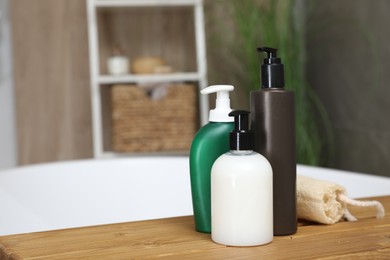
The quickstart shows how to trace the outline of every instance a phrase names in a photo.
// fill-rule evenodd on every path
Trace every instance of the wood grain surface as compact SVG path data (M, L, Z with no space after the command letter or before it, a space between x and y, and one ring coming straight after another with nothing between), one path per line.
M342 222L332 225L322 225L300 221L298 232L291 236L275 237L271 244L255 247L228 247L211 242L210 234L205 234L194 231L193 216L98 226L0 237L0 259L146 259L150 258L173 259L312 259L390 259L390 216L380 219L375 218L375 208L351 208L351 212L360 219L356 222ZM387 212L390 212L390 196L374 198L383 203Z
M75 0L40 0L32 1L14 0L10 2L12 30L13 53L17 127L18 131L18 152L19 164L27 164L63 160L79 159L92 157L92 141L89 69L88 60L88 45L85 1Z

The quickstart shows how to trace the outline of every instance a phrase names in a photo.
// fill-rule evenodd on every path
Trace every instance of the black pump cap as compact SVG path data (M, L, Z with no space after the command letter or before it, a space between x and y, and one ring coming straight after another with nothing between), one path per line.
M254 141L253 134L249 129L249 111L241 110L235 110L231 112L230 111L229 116L234 116L235 127L234 129L230 134L230 149L233 150L253 150L254 145Z
M261 68L261 79L263 88L284 88L284 66L281 61L281 59L277 57L277 49L268 47L261 47L257 48L258 52L266 52L268 57L264 59Z

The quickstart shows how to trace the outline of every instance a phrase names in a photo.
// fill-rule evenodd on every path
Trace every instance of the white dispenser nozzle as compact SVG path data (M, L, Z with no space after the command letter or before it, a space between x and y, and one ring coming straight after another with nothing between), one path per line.
M213 85L208 87L201 90L201 94L205 94L216 93L216 105L215 109L211 110L210 109L209 117L209 121L212 122L234 122L234 118L230 117L229 114L232 110L230 106L229 92L234 90L234 86L230 85Z

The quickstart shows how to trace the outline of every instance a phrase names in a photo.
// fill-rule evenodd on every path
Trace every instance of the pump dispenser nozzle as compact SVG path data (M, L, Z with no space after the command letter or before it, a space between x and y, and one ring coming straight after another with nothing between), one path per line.
M230 149L233 150L253 150L254 145L253 134L249 129L249 111L241 110L236 110L229 113L229 116L234 117L235 127L235 128L230 134Z
M257 48L258 52L266 52L268 57L264 59L261 68L261 79L263 88L284 88L284 67L280 58L277 57L277 49L268 47L260 47L262 48Z
M230 85L213 85L208 87L201 90L201 94L204 94L217 93L216 101L216 105L215 109L211 110L210 109L209 117L209 121L214 122L233 122L233 118L229 117L229 113L233 110L230 107L230 105L229 92L234 90L234 86Z

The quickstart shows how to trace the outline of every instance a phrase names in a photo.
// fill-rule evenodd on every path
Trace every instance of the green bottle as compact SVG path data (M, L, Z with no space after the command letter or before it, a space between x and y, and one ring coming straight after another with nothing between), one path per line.
M211 233L211 186L210 182L211 178L211 168L216 159L221 155L229 151L229 134L234 128L234 119L228 115L232 110L230 106L229 91L235 90L232 85L214 85L201 90L201 94L217 93L216 106L214 110L210 110L209 119L209 123L202 127L196 134L193 140L190 151L190 171L192 198L195 224L195 229L200 232Z

